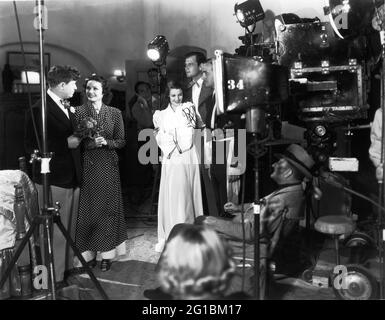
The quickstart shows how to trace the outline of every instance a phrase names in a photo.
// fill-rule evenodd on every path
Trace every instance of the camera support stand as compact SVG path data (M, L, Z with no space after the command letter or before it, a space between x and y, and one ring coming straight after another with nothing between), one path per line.
M57 225L65 239L70 245L75 254L80 261L104 300L108 300L108 296L107 295L81 254L77 247L62 223L60 217L60 205L57 201L54 208L43 209L43 214L37 216L33 219L32 224L21 242L4 274L0 281L0 289L3 287L24 248L27 244L30 238L34 233L34 232L39 225L43 225L44 229L44 247L47 249L48 257L47 265L49 269L50 281L51 300L56 300L55 275L54 261L52 247L52 238L53 222Z
M255 184L254 195L255 195L254 200L254 232L254 273L255 282L254 285L254 295L256 300L260 300L260 245L259 240L260 236L259 232L260 228L260 215L259 192L259 161L258 157L254 156L254 175L255 179L254 186Z
M267 139L261 139L260 135L263 131L265 126L265 112L261 108L253 107L248 110L246 114L246 130L251 133L252 133L253 139L247 146L247 151L254 157L254 165L253 169L254 173L254 203L253 207L254 217L254 293L255 300L261 300L261 295L260 274L261 270L260 265L260 210L259 185L260 181L259 174L259 158L265 153L264 148L264 143ZM262 272L266 272L266 270L262 270Z
M24 248L38 225L43 225L44 235L44 245L49 273L51 295L51 299L55 300L56 298L54 257L52 243L53 227L53 223L56 223L66 240L70 245L75 254L81 262L87 272L104 299L109 299L79 251L76 247L68 232L64 227L60 219L59 207L59 203L56 203L56 208L53 207L51 201L51 190L49 180L49 174L50 172L49 163L53 155L51 152L48 152L47 129L47 114L46 91L45 65L44 60L44 43L43 30L44 32L43 22L46 22L47 17L43 17L43 0L36 1L38 15L37 15L39 38L40 77L41 110L42 132L42 147L41 158L37 156L37 151L35 151L31 158L32 162L41 161L41 170L43 190L43 203L42 214L35 217L27 233L21 242L17 250L0 281L0 288L2 288L10 274Z

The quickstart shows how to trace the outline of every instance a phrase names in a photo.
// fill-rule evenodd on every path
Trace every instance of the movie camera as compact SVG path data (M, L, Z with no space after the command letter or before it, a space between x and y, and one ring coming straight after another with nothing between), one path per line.
M369 106L367 102L368 82L370 74L370 64L373 58L368 52L368 35L374 31L371 25L375 4L370 0L360 1L356 0L346 1L331 0L324 11L329 18L329 22L322 22L317 18L300 18L292 12L276 16L274 21L275 37L274 43L263 43L260 36L249 31L238 39L242 40L243 45L238 48L235 55L216 51L214 65L216 97L218 104L217 114L245 114L248 132L260 132L270 126L260 119L271 113L293 124L306 128L305 136L317 160L325 165L329 158L336 149L336 140L338 128L355 128L357 120L366 119ZM253 12L260 18L262 9L259 4ZM256 128L255 123L261 123L263 128Z
M282 14L276 17L274 22L275 34L274 47L269 43L259 43L261 37L253 34L248 27L245 36L239 37L244 45L236 50L236 55L215 51L214 73L217 108L217 114L224 115L240 114L246 118L246 130L254 135L255 141L251 143L261 148L261 144L269 142L271 137L268 133L272 126L266 120L272 114L306 129L305 136L308 147L319 167L326 166L332 171L358 171L358 163L357 159L331 157L337 148L337 135L346 131L349 135L352 128L360 129L369 126L360 126L359 121L368 118L368 94L371 73L381 54L380 50L376 53L371 42L375 32L372 26L373 15L378 13L377 7L384 1L360 0L330 0L324 10L330 21L322 22L319 18L303 19L292 13ZM340 299L366 299L373 294L376 284L368 281L374 277L359 266L359 271L352 269L348 270L349 289L336 291ZM254 154L255 158L255 204L258 204L258 155ZM255 216L255 230L259 229L258 212ZM259 257L258 244L255 244L255 262ZM260 5L253 11L261 18ZM259 289L258 276L255 276L255 288ZM255 265L255 275L259 274L258 264ZM380 275L380 282L384 283L384 277ZM378 226L382 227L380 218ZM260 293L256 292L257 300Z

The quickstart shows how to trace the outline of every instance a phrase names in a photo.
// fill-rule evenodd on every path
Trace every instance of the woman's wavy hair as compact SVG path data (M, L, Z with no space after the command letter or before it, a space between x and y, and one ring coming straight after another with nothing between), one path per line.
M208 296L217 297L222 295L225 291L235 270L235 264L231 256L231 250L221 239L215 231L204 226L190 225L185 225L168 241L162 254L159 263L158 276L163 290L177 299L185 299L189 297L195 297Z
M113 96L110 88L109 83L105 78L94 73L89 76L90 77L85 78L84 85L84 92L86 89L87 85L89 81L96 81L102 84L103 101L106 105L107 104L111 101L112 97Z
M166 90L165 93L167 98L169 98L169 96L171 89L179 89L183 91L183 87L181 83L177 81L173 80L171 80L167 82Z

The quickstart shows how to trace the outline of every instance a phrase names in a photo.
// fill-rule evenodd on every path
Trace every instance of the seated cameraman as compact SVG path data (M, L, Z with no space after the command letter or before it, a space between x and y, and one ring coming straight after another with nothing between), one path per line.
M305 195L302 183L305 177L311 180L312 176L311 170L314 165L314 162L310 155L299 145L292 144L287 148L283 154L278 155L280 159L273 166L274 170L270 177L279 185L276 191L261 199L260 224L260 281L261 297L264 297L264 291L266 275L266 259L271 258L279 239L283 239L295 230L298 225L300 220L304 217ZM228 202L225 206L225 210L236 215L232 220L208 216L202 216L197 219L196 223L206 225L211 227L229 240L233 248L234 252L238 257L242 257L242 246L243 232L241 207ZM253 204L245 204L244 225L247 257L252 261L253 255L254 225Z

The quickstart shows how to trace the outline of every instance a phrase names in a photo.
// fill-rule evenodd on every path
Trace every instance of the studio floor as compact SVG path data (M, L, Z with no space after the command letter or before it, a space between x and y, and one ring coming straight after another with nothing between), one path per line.
M143 218L143 215L147 215L150 211L150 203L148 199L144 204L137 206L129 205L126 201L126 217L128 238L127 243L128 250L127 255L114 262L110 270L106 272L100 272L99 264L93 270L94 274L110 299L119 300L147 300L143 293L147 289L154 289L159 287L157 280L155 268L160 254L154 251L154 247L157 240L157 227L155 218ZM270 293L269 299L276 300L336 300L335 296L331 288L320 288L306 282L301 279L284 277L276 281ZM70 277L68 282L76 288L75 298L73 291L67 291L68 294L67 299L101 299L101 297L87 274L83 274Z

